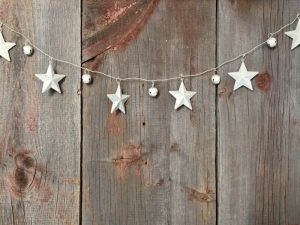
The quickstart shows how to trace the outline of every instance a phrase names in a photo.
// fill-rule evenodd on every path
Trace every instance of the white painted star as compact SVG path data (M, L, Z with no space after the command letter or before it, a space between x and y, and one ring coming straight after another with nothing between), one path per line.
M112 103L111 113L115 112L118 109L125 114L126 113L124 103L129 99L130 95L123 95L121 91L120 83L118 83L118 86L116 91L115 94L107 94L107 96L110 100Z
M54 71L52 64L50 63L47 70L46 74L36 74L35 76L39 78L43 83L42 93L43 93L50 89L53 89L58 92L61 93L61 91L58 82L60 82L65 76L66 75L59 74L55 74Z
M9 61L11 61L9 53L9 50L15 46L17 44L10 42L5 42L2 32L0 32L0 56Z
M291 50L295 49L300 43L300 24L299 20L296 28L296 29L292 31L285 32L286 35L293 39L292 43Z
M244 62L243 61L238 72L229 72L228 74L235 80L234 91L243 86L247 87L248 89L253 90L251 80L252 79L260 72L249 71L248 72Z
M175 98L176 98L176 101L174 109L176 110L177 109L183 105L192 110L192 107L190 99L196 94L196 92L188 91L187 91L183 82L183 80L181 83L178 91L169 91L170 94Z

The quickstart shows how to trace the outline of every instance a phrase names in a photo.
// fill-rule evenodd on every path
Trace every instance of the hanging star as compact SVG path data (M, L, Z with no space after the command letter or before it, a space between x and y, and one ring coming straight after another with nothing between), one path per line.
M0 32L0 56L9 61L11 61L9 53L9 50L15 46L17 44L10 42L5 42L2 32Z
M183 82L183 80L181 83L178 91L169 91L170 94L175 98L176 98L176 101L174 109L176 110L177 109L183 105L192 110L191 102L190 100L196 93L197 92L187 91Z
M285 32L286 35L293 39L292 43L291 50L295 49L300 43L300 24L299 20L296 28L296 29L292 31Z
M235 80L234 91L243 86L247 87L248 89L253 90L251 80L252 79L260 72L249 71L248 72L244 62L243 61L238 72L233 72L227 73Z
M115 94L107 94L107 96L112 103L111 113L115 112L118 109L125 114L126 113L124 103L129 99L130 95L123 95L121 90L120 83L118 83L118 86L116 91Z
M59 93L61 93L61 91L58 83L65 77L65 75L59 74L55 74L54 71L52 64L50 63L47 70L46 74L36 74L35 76L39 78L43 83L42 93L46 92L47 90L52 89L58 92Z

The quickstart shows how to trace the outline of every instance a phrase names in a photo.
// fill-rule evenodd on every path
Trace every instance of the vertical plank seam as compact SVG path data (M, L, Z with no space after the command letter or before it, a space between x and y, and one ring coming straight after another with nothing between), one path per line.
M219 126L218 113L218 84L215 88L215 189L216 195L215 214L216 212L215 224L218 225L219 223L219 212L218 214L219 208L219 204L218 199L219 201L218 190L218 177L219 179L218 170L218 144L218 134L219 134L218 130ZM215 66L217 66L219 61L218 58L219 57L218 52L218 18L219 4L219 0L216 0L215 19Z
M81 80L82 72L80 69L80 91L81 89L80 96L80 182L79 201L79 225L81 225L83 224L82 217L83 205L82 201L83 197L83 101L82 84ZM83 0L79 0L80 8L80 53L80 62L82 65L82 29L83 25L82 24L83 4Z

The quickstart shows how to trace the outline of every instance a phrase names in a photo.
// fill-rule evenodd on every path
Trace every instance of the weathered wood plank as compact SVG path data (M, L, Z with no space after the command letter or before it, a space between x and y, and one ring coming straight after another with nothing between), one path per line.
M192 99L193 111L183 108L177 112L173 111L175 100L169 95L168 90L178 89L179 82L157 84L161 95L155 99L149 97L147 93L150 84L142 83L122 83L124 93L132 95L126 104L127 114L116 113L109 115L111 105L106 97L106 93L114 93L117 83L102 77L94 77L94 83L90 86L83 87L83 224L147 224L151 225L176 224L215 224L216 217L215 184L215 87L211 85L209 79L200 79L186 80L186 87L199 93ZM180 73L194 73L205 69L215 64L215 1L208 0L168 1L101 1L83 0L83 60L98 56L85 64L93 68L121 77L130 76L138 76L152 78L176 76ZM145 16L143 19L135 17L135 13ZM116 29L123 29L121 33L116 37ZM102 54L108 45L109 50ZM90 28L97 27L95 32ZM106 21L112 21L107 26ZM93 17L88 21L87 16ZM104 41L109 39L109 44ZM146 21L140 24L140 20Z
M237 224L241 225L260 224L268 225L281 224L300 224L300 218L299 212L300 206L300 178L299 174L300 168L299 135L300 127L299 74L300 70L299 63L300 49L290 51L291 40L282 34L278 37L279 47L272 51L266 47L245 59L249 70L260 71L260 75L252 82L255 90L252 92L244 88L232 93L234 81L226 75L218 89L219 103L219 150L218 155L219 160L218 191L219 195L218 214L218 223L225 225ZM299 13L300 1L269 0L259 1L219 0L219 7L218 28L219 45L218 49L220 61L230 58L254 46L266 38L268 34L285 24ZM240 61L225 68L220 72L224 75L229 71L234 71L238 69Z
M77 89L80 85L80 71L66 65L56 64L56 72L69 75L61 85L63 95L51 92L41 94L42 83L33 76L37 72L42 73L46 72L49 59L36 52L30 59L22 54L22 48L25 42L22 38L9 32L4 27L4 34L7 40L16 41L17 45L11 52L12 64L0 58L0 106L0 225L23 224L46 225L55 224L79 224L80 154L80 98L77 94ZM0 0L0 16L2 20L34 39L36 44L54 56L80 64L80 22L80 0L65 1L55 0L32 1L28 0Z

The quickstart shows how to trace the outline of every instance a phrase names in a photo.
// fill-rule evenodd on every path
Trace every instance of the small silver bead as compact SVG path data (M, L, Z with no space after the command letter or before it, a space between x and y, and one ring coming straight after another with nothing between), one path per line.
M148 91L148 94L152 97L156 97L158 94L158 89L157 88L153 86L154 87L150 87Z
M82 77L82 82L86 84L90 84L92 82L92 78L90 74L83 74Z
M25 45L23 48L23 53L28 56L31 56L33 54L34 50L32 46L30 45Z
M221 79L220 75L216 74L214 74L211 78L212 83L216 85L220 83Z
M272 37L271 37L267 40L267 44L269 48L275 48L277 46L277 42L276 38Z

